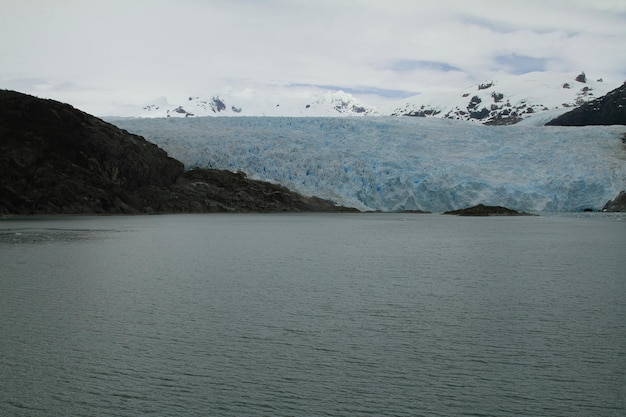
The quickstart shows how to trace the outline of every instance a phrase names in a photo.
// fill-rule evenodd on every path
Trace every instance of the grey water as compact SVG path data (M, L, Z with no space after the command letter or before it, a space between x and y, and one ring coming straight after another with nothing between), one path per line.
M587 215L469 218L427 214L354 214L186 215L103 217L10 218L0 220L0 416L485 416L626 415L626 215Z

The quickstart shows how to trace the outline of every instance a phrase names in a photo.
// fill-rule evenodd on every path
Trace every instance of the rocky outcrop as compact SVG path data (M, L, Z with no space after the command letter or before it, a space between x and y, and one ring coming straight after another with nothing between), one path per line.
M481 204L467 208L451 211L444 212L443 214L451 215L468 216L526 216L530 215L529 213L519 212L505 207L499 206L488 206Z
M626 212L626 192L622 191L615 199L607 202L601 211L610 212Z
M0 214L82 214L103 213L202 212L338 211L349 210L326 200L302 196L278 185L247 179L244 174L215 170L197 170L185 172L182 163L168 156L165 151L137 136L78 110L69 105L50 100L45 100L12 91L1 90L0 95Z
M608 93L604 96L584 104L548 122L545 126L573 126L596 125L626 125L626 82L622 86Z
M193 212L197 213L206 212L355 212L359 210L338 206L330 201L315 197L307 197L291 191L284 186L267 182L249 179L243 172L236 173L224 170L208 169L194 169L184 173L169 187L165 189L157 187L147 187L137 190L136 194L140 201L140 206L149 212Z

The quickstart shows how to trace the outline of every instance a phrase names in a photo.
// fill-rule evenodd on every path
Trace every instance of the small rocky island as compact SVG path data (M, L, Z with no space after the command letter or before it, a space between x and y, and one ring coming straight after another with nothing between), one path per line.
M137 136L60 102L41 99L14 91L0 90L0 215L15 214L113 214L219 212L338 212L359 210L339 206L328 200L300 195L280 185L249 179L242 173L210 169L185 170L182 163L168 156L165 151Z
M519 212L505 207L499 206L489 206L481 204L475 206L467 208L451 211L444 212L443 214L449 215L468 216L530 216L531 214L523 212Z

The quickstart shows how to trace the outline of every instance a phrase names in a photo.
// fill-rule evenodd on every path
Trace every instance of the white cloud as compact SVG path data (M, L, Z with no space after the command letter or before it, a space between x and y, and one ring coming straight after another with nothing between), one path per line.
M208 93L229 86L233 88L264 84L337 86L355 91L396 91L416 92L436 89L462 87L500 73L520 73L534 66L548 70L576 72L582 70L593 76L609 78L626 78L626 58L622 45L626 44L626 2L619 0L512 0L508 1L484 0L469 1L355 0L236 0L228 1L208 0L108 0L104 2L77 0L20 0L4 5L0 20L0 86L70 101L88 110L104 103L143 102L160 95Z

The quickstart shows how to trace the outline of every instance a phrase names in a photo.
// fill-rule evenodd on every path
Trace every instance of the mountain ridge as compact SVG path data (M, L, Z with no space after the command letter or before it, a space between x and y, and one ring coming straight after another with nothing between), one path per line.
M230 88L223 91L205 95L189 95L182 99L170 101L165 97L160 97L114 116L123 117L157 118L168 117L242 116L308 117L397 116L430 117L463 120L490 125L502 125L515 124L525 120L536 121L539 125L587 102L603 96L620 85L616 83L586 76L585 72L573 73L532 72L526 74L489 79L460 90L436 91L427 92L380 106L368 105L354 95L340 90L334 91L283 87L235 90Z
M160 97L143 105L134 113L126 116L151 118L172 117L240 116L314 117L351 116L362 116L374 113L374 108L365 105L351 94L341 91L307 94L299 93L292 96L284 93L263 92L249 89L238 92L225 92L213 94L207 96L191 95L185 100L170 103L166 97Z

